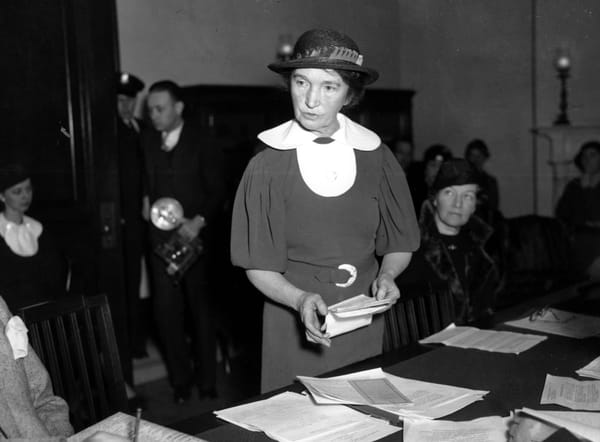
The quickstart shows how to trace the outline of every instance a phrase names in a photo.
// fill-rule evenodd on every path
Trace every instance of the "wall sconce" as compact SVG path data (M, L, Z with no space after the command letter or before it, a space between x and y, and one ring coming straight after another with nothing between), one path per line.
M571 58L568 49L564 48L560 48L556 52L554 60L554 66L557 72L557 75L560 81L560 92L559 113L553 125L571 125L567 115L567 109L568 105L567 98L567 78L568 80L571 66Z
M293 40L291 34L280 34L278 39L278 43L276 57L277 61L281 62L288 61L291 57L293 53L293 49L294 45Z

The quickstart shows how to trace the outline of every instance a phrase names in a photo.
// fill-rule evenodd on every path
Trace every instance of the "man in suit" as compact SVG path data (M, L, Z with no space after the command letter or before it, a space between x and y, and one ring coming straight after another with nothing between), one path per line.
M4 300L0 296L0 380L0 439L12 439L41 441L62 440L73 433L68 417L68 406L64 400L53 394L51 383L47 371L31 347L27 344L25 326L19 317L12 316Z
M160 81L150 87L147 103L153 128L143 133L142 142L145 161L147 191L145 207L146 212L158 199L167 197L177 200L183 208L184 216L177 232L190 241L199 236L203 240L204 252L177 283L167 272L165 264L155 253L152 258L152 276L154 283L154 309L158 332L163 344L167 367L174 392L174 400L180 404L190 398L192 384L197 384L200 396L216 397L216 336L213 314L213 304L211 299L217 295L209 290L209 272L208 267L217 220L221 210L224 187L222 156L213 139L183 118L184 106L181 89L173 81ZM168 240L174 232L160 229L150 223L150 241L153 249ZM185 315L189 321L188 326L193 348L191 354L186 341Z

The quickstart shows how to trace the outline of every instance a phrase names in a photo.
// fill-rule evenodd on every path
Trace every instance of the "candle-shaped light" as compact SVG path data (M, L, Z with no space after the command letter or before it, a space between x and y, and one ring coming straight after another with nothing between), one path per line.
M554 123L556 125L569 125L570 123L567 114L567 90L566 83L569 76L571 65L571 58L568 49L562 46L561 48L557 49L554 61L554 66L558 74L558 77L560 81L560 94L559 113Z

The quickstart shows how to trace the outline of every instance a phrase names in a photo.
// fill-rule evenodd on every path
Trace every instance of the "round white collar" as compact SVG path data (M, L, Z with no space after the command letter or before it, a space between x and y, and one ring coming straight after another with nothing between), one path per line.
M369 151L377 149L381 143L380 138L373 132L354 122L342 114L338 114L339 129L330 137L319 137L301 127L294 119L259 134L258 138L266 144L278 150L296 150L297 161L302 178L306 185L315 193L321 196L328 197L340 196L351 188L356 178L356 162L354 150Z
M318 136L311 132L306 130L294 119L292 119L280 125L260 133L258 137L261 141L273 148L280 150L289 150L296 149L298 145L313 141ZM370 151L377 149L381 143L380 137L372 131L346 117L344 114L338 113L337 118L340 127L331 137L332 139L344 142L352 146L355 150Z
M38 239L43 230L42 224L31 217L25 216L22 224L17 224L5 218L4 213L0 213L0 234L4 239L9 248L16 254L20 256L27 257L35 255L38 250Z

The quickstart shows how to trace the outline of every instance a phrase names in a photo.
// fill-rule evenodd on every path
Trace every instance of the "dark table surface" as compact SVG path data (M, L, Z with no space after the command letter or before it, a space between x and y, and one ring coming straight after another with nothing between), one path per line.
M475 389L489 391L482 401L478 401L442 419L459 421L494 415L508 416L511 410L526 407L537 409L560 410L566 409L555 405L539 405L546 374L579 378L575 371L600 355L600 339L596 337L578 340L548 334L548 339L519 355L498 353L450 347L413 346L396 353L362 362L330 374L334 375L382 366L386 372L402 377ZM197 436L212 442L249 441L270 441L264 433L251 432L231 424L221 422L214 418L218 427L202 432ZM596 299L574 299L559 307L589 314L600 315L600 302ZM284 391L302 391L301 385L295 384L287 388L251 399L247 402L263 399ZM401 440L400 432L380 440L385 441ZM515 318L524 312L515 311L511 317ZM526 333L535 333L527 330L510 329ZM500 329L509 329L501 325Z

